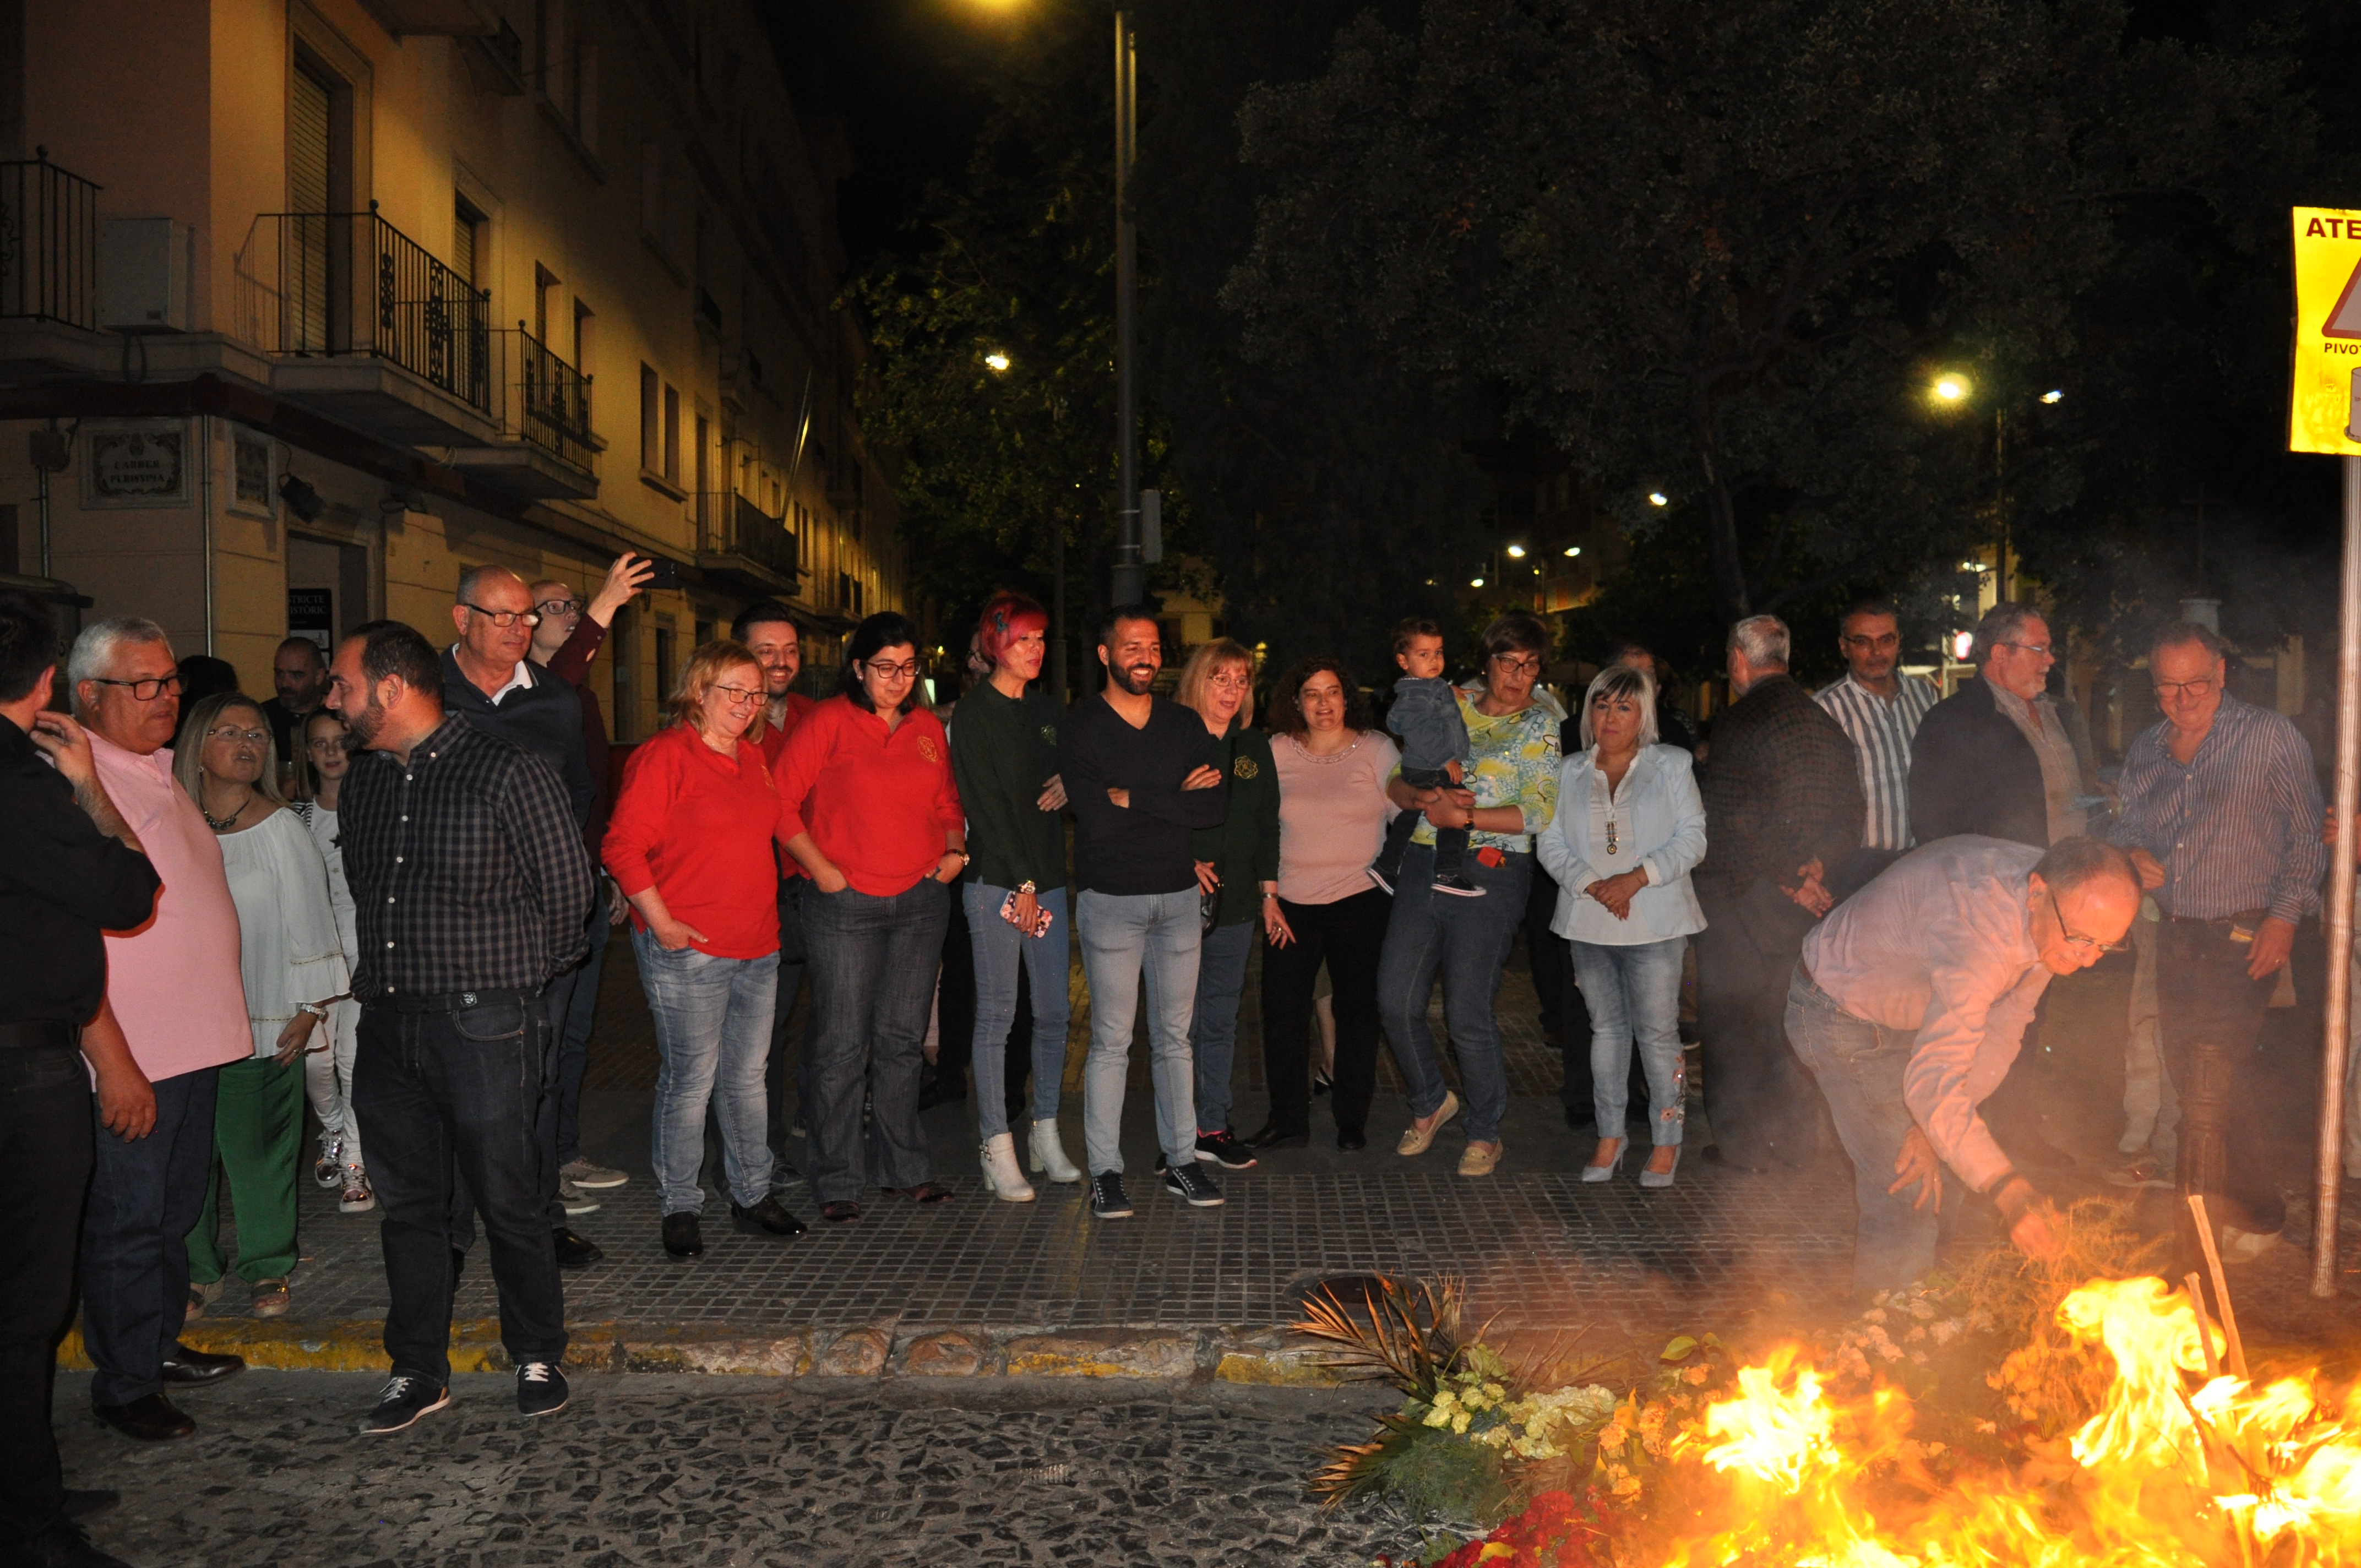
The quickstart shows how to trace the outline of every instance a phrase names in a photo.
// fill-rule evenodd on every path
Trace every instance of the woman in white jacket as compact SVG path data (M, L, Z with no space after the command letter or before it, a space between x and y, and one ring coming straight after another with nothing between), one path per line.
M1592 1071L1599 1143L1582 1177L1587 1183L1611 1180L1625 1151L1626 1084L1635 1037L1650 1090L1653 1152L1639 1179L1643 1188L1672 1187L1682 1141L1685 1074L1677 1025L1678 999L1686 938L1706 926L1689 876L1706 852L1706 818L1688 752L1657 742L1653 681L1646 672L1616 664L1592 681L1580 709L1583 750L1562 762L1556 817L1536 843L1543 864L1561 887L1553 930L1570 940L1574 967L1593 1023Z

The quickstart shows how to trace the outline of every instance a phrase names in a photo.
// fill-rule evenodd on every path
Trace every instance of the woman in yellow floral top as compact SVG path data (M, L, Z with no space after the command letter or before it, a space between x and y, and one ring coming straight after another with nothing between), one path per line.
M1415 790L1396 776L1388 788L1398 806L1424 813L1403 864L1379 963L1378 1003L1387 1035L1407 1081L1414 1121L1397 1145L1401 1156L1422 1155L1462 1105L1447 1087L1427 1019L1428 1000L1439 974L1444 979L1446 1020L1468 1096L1467 1143L1457 1167L1463 1176L1488 1176L1498 1165L1507 1087L1494 1004L1499 976L1524 914L1533 866L1534 835L1549 828L1554 813L1560 756L1558 718L1533 696L1550 641L1546 627L1528 612L1511 612L1494 621L1482 637L1482 691L1460 701L1474 759L1461 789ZM1471 831L1464 873L1489 895L1482 898L1437 898L1431 888L1435 828L1466 828Z

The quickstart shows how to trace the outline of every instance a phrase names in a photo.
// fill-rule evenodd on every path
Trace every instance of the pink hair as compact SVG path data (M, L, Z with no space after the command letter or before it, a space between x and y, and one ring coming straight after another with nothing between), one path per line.
M1033 631L1046 631L1049 620L1047 612L1037 601L1017 593L1001 593L988 602L980 618L977 635L979 648L996 668L1007 648L1022 636Z

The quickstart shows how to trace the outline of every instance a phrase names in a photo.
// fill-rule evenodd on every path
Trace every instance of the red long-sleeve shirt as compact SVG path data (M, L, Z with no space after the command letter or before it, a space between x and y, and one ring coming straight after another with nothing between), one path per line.
M777 883L770 846L793 837L775 780L758 746L741 741L734 757L724 757L705 743L693 726L680 724L664 730L636 748L625 765L623 783L603 843L605 864L627 896L655 886L674 917L705 935L690 944L698 950L728 959L757 959L778 951ZM631 917L637 929L646 926L634 907Z
M882 897L898 895L935 871L947 849L946 829L964 829L964 817L950 770L947 734L933 714L920 707L905 716L890 732L883 718L840 696L817 704L796 725L782 755L778 784L786 813L779 834L782 843L807 830L820 851L863 894Z

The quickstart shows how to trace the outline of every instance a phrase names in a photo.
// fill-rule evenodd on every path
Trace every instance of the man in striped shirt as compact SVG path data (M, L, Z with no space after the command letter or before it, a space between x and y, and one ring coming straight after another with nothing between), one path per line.
M1938 689L1924 678L1901 673L1898 610L1890 601L1873 597L1855 603L1841 619L1839 646L1849 666L1848 675L1816 694L1815 701L1842 727L1857 751L1867 819L1861 847L1828 877L1829 889L1839 900L1862 886L1913 846L1907 790L1913 741L1920 721L1939 698Z
M2328 856L2322 836L2323 808L2308 745L2288 718L2227 695L2225 646L2211 629L2188 621L2166 629L2150 650L2149 674L2165 720L2136 737L2127 752L2120 781L2122 811L2112 839L2126 849L2165 916L2157 963L2158 1011L2167 1068L2177 1085L2190 1085L2195 1041L2213 1041L2235 1063L2251 1063L2263 1016L2301 920L2321 908L2319 884ZM2213 1196L2213 1215L2224 1227L2225 1251L2250 1257L2269 1245L2285 1222L2267 1133L2245 1072L2232 1085L2225 1108L2225 1190ZM2190 1172L2189 1119L2183 1118L2180 1169Z

